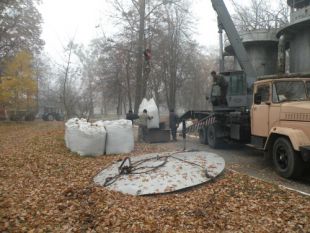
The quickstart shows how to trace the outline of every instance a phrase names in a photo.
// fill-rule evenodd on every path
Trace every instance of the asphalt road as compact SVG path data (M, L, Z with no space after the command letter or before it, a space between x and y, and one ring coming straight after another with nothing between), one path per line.
M186 143L186 150L200 150L212 152L217 154L221 156L225 159L227 169L231 169L238 172L246 174L259 179L279 185L284 188L292 189L310 195L310 171L308 171L300 178L295 180L291 180L280 177L273 169L273 165L271 161L265 161L263 158L263 152L250 147L245 145L226 145L223 149L219 149L215 150L211 148L207 145L200 144L198 138L187 138ZM180 137L176 143L172 142L168 144L175 143L169 146L175 147L177 150L181 150L185 147L183 141Z

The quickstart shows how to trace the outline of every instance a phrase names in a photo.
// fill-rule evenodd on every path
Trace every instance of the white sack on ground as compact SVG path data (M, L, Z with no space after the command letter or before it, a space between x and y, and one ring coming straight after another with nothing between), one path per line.
M79 119L77 118L71 118L73 119L69 119L65 124L65 141L66 147L70 149L71 151L70 147L71 148L72 143L71 143L73 135L74 135L75 128L77 128L79 124Z
M118 121L114 121L104 122L107 134L106 147L106 154L115 154L130 153L134 148L134 136L133 132L132 123L130 120L116 120Z
M144 109L147 109L148 102L149 101L145 98L144 97L139 107L138 113L140 114L138 115L142 114Z
M77 153L81 150L80 147L80 129L81 125L86 124L88 124L86 120L87 119L83 119L73 118L71 119L70 119L66 122L65 137L66 145L72 152L76 152Z
M144 98L142 101L142 102L139 107L139 115L141 115L142 114L144 109L146 109L148 114L148 115L154 117L150 120L148 120L147 127L150 128L159 128L159 115L157 106L154 99L152 98L149 100L148 100Z
M153 98L149 100L148 107L148 114L154 118L150 120L149 119L147 126L149 128L159 128L159 118L158 109L156 104Z
M106 133L105 128L94 124L81 124L80 129L79 136L78 138L79 144L77 153L81 155L92 155L90 156L102 155L104 154L106 138Z
M73 152L75 152L83 156L91 156L102 155L105 149L106 133L105 129L103 125L96 124L92 124L83 119L81 120L75 118L70 120L66 123L66 127L65 138L67 147Z

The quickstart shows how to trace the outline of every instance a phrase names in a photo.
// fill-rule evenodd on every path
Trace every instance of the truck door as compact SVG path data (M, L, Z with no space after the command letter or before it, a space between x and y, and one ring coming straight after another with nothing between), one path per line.
M267 137L269 134L269 115L270 107L271 99L270 101L271 91L270 85L269 83L267 84L261 84L257 86L256 87L254 91L254 102L251 109L251 131L252 135L263 137Z

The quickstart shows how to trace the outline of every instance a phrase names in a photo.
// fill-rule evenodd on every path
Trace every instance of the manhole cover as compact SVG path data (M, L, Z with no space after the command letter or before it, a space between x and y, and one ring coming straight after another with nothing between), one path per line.
M121 161L118 161L101 171L94 179L95 184L104 186L109 189L132 195L141 195L165 193L176 191L204 183L216 177L224 170L225 162L223 158L213 153L199 151L195 152L172 152L147 154L142 156L127 158Z

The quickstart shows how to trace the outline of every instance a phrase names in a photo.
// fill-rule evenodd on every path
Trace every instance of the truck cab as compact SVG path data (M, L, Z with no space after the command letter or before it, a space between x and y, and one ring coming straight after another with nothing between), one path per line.
M290 75L290 77L281 77L277 76L271 77L263 77L254 83L254 87L253 104L251 108L251 143L257 147L264 150L268 156L272 158L274 164L277 172L284 177L297 177L303 172L306 162L310 162L310 74L307 78L300 75Z
M213 81L210 96L207 100L211 99L209 105L213 105L213 110L218 110L226 108L227 109L234 109L242 107L249 107L252 102L252 91L247 86L246 77L244 71L225 71L227 72L222 72L217 76L221 76L222 79L225 80L227 86L225 95L224 96L225 100L223 102L223 94L220 85L215 81Z

